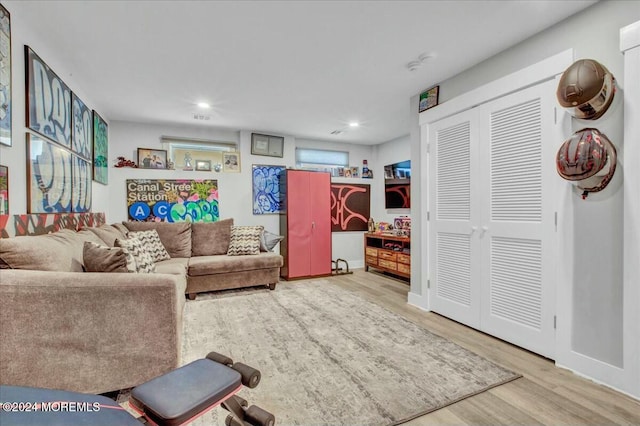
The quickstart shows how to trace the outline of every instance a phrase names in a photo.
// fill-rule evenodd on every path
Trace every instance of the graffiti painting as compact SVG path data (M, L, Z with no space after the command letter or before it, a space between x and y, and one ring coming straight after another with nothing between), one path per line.
M219 212L218 187L217 180L197 180L183 179L179 180L157 179L128 179L126 183L127 187L127 196L128 216L129 220L138 221L177 222L216 222L220 216Z
M401 184L385 184L385 206L387 209L396 208L410 208L410 184L405 183Z
M281 202L279 188L281 173L285 170L285 166L266 165L253 165L252 172L253 200L253 215L278 214L281 210Z
M92 203L92 177L91 164L83 159L73 154L72 163L72 212L90 212Z
M0 215L5 215L9 214L9 194L8 192L9 188L9 184L8 182L9 178L8 167L0 165Z
M71 212L72 204L72 154L68 151L35 135L27 134L27 143L28 169L27 173L29 194L28 199L28 213L60 213Z
M11 70L12 66L11 55L11 34L10 13L0 4L0 143L10 146L12 145L12 91L11 78L12 74Z
M108 185L108 125L96 111L93 111L93 179L101 184Z
M86 160L91 162L92 158L93 123L91 111L75 93L72 93L72 150Z
M18 236L39 235L47 234L64 229L78 230L89 227L98 227L106 223L105 213L61 213L59 214L34 214L6 215L0 216L0 238L6 238Z
M359 231L367 231L368 227L368 220L370 216L370 185L364 184L353 184L331 183L331 220L332 232Z
M66 147L71 149L71 92L69 88L38 56L29 46L25 46L27 93L27 127L36 132Z

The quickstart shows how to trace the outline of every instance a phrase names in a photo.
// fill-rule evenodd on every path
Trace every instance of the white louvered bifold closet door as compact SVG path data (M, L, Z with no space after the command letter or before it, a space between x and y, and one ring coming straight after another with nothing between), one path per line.
M473 217L478 215L477 180L473 176L478 176L477 163L471 160L477 156L478 138L477 111L471 110L430 125L431 152L429 168L432 172L430 179L430 230L430 250L434 255L430 256L431 284L431 306L434 311L476 328L480 326L480 262L472 257L477 255L479 248L478 238L473 238L474 232Z
M562 139L562 131L554 123L555 90L556 82L552 80L504 97L480 107L480 137L483 143L479 158L482 165L482 181L486 202L483 207L480 237L483 269L482 288L481 330L550 358L554 357L555 339L554 324L556 239L555 234L555 212L553 191L555 174L555 148Z
M430 306L433 311L548 357L554 357L555 339L554 321L556 240L555 233L554 184L555 148L562 139L561 129L554 123L555 81L550 80L428 125L430 151L429 162L429 212Z

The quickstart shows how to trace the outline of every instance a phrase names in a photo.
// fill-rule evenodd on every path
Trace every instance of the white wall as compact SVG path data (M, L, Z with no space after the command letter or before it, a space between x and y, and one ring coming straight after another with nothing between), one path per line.
M77 84L73 74L75 70L73 64L65 61L64 49L59 46L51 46L46 38L40 38L33 30L30 25L29 16L24 16L19 7L13 8L16 3L8 2L3 4L11 14L12 74L12 146L0 145L0 164L8 166L9 170L9 214L25 214L27 210L27 170L26 135L27 131L25 113L25 70L24 45L30 46L51 69L65 82L70 89L78 95L89 108L101 112L101 107L92 100L90 87L81 87ZM93 182L92 188L93 194L93 211L104 211L108 204L108 191L106 186ZM108 118L101 114L108 123Z
M560 182L564 189L558 203L559 217L558 231L560 244L567 261L559 263L558 302L558 333L566 333L568 337L557 351L557 362L584 374L624 390L629 388L624 376L623 353L623 247L624 234L623 219L623 171L620 165L624 163L623 116L623 105L625 78L638 78L623 74L623 58L619 49L619 29L640 19L640 9L637 2L606 1L599 3L539 34L440 84L442 104L474 89L566 49L573 49L576 58L593 58L604 64L617 77L618 92L611 108L601 119L594 121L571 120L570 129L565 136L583 127L590 126L596 127L608 136L618 148L619 169L609 187L600 193L592 194L584 201L568 182ZM412 145L418 149L420 142L412 138ZM564 111L561 120L570 120ZM421 197L426 199L426 191L421 191ZM548 141L558 145L563 141Z
M371 201L372 205L371 214L376 222L383 221L393 223L394 218L403 215L410 216L411 209L385 209L384 166L404 161L411 160L410 150L411 148L409 134L387 142L374 146L374 152L373 156L374 160L373 166L375 181L372 185L372 192ZM414 184L413 178L411 183Z

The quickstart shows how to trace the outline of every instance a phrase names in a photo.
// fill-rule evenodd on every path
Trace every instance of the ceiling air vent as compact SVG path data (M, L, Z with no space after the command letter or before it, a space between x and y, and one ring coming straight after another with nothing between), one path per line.
M207 115L199 114L193 114L193 117L195 120L206 121L210 120L211 117Z
M330 134L334 135L338 135L344 133L344 131L342 130L335 130L330 133Z

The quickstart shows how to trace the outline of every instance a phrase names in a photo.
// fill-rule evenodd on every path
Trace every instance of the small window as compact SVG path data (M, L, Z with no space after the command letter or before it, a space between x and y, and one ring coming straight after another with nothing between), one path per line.
M296 167L305 169L325 171L332 171L336 169L349 166L349 152L341 151L324 150L300 148L296 148Z
M230 142L222 142L163 136L161 140L163 148L167 150L169 158L173 161L175 169L182 169L186 167L194 167L197 160L211 161L211 165L222 164L222 152L236 151L237 147L236 143ZM187 159L192 164L186 165Z

